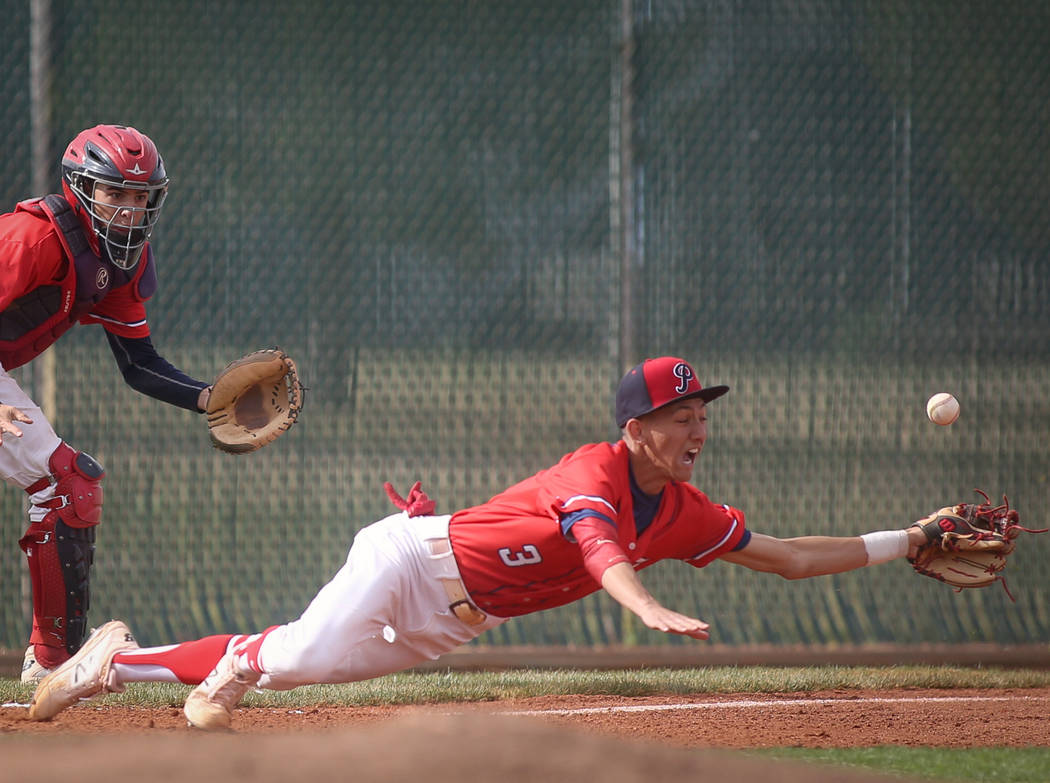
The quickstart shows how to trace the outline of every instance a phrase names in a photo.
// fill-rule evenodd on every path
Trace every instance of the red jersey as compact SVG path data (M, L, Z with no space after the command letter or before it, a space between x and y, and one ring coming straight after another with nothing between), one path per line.
M655 517L639 536L636 532L627 445L622 441L586 445L565 456L555 465L511 487L481 505L454 513L450 521L450 541L465 587L479 608L505 618L564 605L596 591L602 586L588 570L581 546L562 532L561 519L578 511L592 511L612 521L620 548L637 571L663 559L678 559L700 568L733 549L746 533L742 511L710 501L704 493L687 483L671 482L664 487Z
M11 213L0 215L0 365L9 370L23 364L42 352L75 322L100 324L109 331L122 337L141 338L150 336L144 303L152 294L156 284L151 251L147 248L138 267L130 276L115 268L86 281L78 279L77 267L60 231L46 215L29 207L28 202ZM97 284L97 300L86 307L81 298Z

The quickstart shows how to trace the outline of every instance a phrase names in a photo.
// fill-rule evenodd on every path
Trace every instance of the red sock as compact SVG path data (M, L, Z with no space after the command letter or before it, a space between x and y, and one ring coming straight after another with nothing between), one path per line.
M260 650L263 642L270 632L279 627L275 625L268 628L260 634L250 637L248 642L243 644L239 642L238 655L244 657L237 660L243 660L250 669L263 674L263 669L259 659Z
M112 663L121 665L121 682L143 681L158 681L157 668L166 669L181 683L195 685L203 681L226 652L228 644L234 635L227 634L205 637L201 639L164 647L157 647L117 653ZM138 673L136 667L143 667Z

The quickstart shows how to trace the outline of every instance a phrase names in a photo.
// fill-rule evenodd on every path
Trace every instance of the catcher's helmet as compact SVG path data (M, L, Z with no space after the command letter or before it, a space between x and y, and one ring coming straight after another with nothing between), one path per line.
M129 270L135 267L157 221L167 193L168 178L161 158L153 141L146 135L133 128L120 125L99 125L78 134L67 147L62 159L63 187L65 196L81 219L96 251L105 248L111 261L120 268ZM113 212L108 218L98 208L103 205L96 199L95 186L100 183L127 190L143 190L149 195L145 206L104 207L103 212ZM130 224L117 222L117 214L128 211L132 213Z

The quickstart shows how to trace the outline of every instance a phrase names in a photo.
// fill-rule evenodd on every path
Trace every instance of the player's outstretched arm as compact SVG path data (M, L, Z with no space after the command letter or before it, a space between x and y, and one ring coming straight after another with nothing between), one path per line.
M625 562L621 562L607 568L602 575L602 586L615 600L638 616L647 627L667 633L675 633L703 640L708 638L708 624L696 618L689 617L664 607L645 589L631 565Z
M883 562L897 557L912 556L924 542L925 536L917 527L899 531L887 531L869 535L869 542L862 536L850 537L809 536L785 539L754 533L745 549L724 555L721 559L758 571L774 573L788 579L800 579L849 571L877 562Z

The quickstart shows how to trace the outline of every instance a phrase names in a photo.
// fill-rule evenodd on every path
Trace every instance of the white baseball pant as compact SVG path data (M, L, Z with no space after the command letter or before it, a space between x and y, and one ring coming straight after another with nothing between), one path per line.
M258 661L264 672L258 686L281 691L306 684L350 682L364 680L400 671L439 657L507 620L490 615L477 625L468 625L450 612L450 599L442 580L460 580L459 570L448 544L449 515L411 517L401 511L358 531L345 564L319 592L297 620L272 630L261 644Z
M0 447L0 475L7 483L22 489L50 474L49 459L62 442L41 409L6 371L0 368L0 402L16 407L32 419L33 423L14 422L22 431L22 438L9 433L4 433ZM30 521L37 522L49 511L45 508L40 508L35 505L50 499L54 496L54 485L50 485L31 497Z

